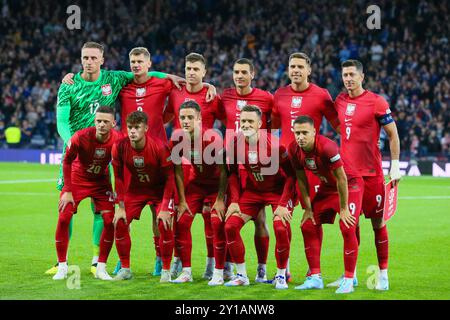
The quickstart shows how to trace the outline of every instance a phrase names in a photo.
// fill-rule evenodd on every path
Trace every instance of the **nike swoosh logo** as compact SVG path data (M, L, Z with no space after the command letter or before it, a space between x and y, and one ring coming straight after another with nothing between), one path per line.
M136 99L136 102L139 102L143 100L143 98L139 98L141 99Z
M347 255L351 255L350 254L356 251L354 250L350 251L345 251L346 256Z
M345 118L344 121L347 122L351 121L352 119L351 118L349 119Z
M168 241L164 241L163 239L163 244L171 243L172 241L173 240Z
M378 213L384 210L382 209L378 209L380 210L376 210L376 213Z
M378 241L378 244L382 244L388 242L388 240L384 240L382 241Z
M78 100L84 97L86 94L83 94L76 97L77 100L78 98Z
M299 112L300 111L290 111L291 116L292 115Z
M311 248L310 247L307 247L303 250L307 250Z
M283 249L281 250L277 249L277 252L280 253L281 253L287 250L288 249Z
M227 242L227 245L230 245L236 242L237 241L233 241L231 242Z

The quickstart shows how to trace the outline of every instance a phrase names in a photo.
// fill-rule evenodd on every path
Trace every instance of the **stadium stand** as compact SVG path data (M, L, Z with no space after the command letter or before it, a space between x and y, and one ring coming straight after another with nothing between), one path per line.
M18 121L22 132L21 147L55 149L62 146L56 130L56 117L55 110L57 91L62 78L66 73L80 71L80 48L86 40L98 41L106 45L104 69L128 69L128 51L135 46L145 46L151 51L154 70L183 75L184 56L190 52L201 52L209 61L207 80L217 86L219 92L232 85L231 62L240 57L252 58L256 66L257 74L254 86L273 91L289 82L286 71L289 53L303 51L310 55L313 61L312 81L328 89L334 98L341 91L340 62L349 58L360 59L365 66L366 88L383 95L389 102L398 126L402 150L402 158L409 159L423 158L450 159L449 58L449 44L448 1L379 1L382 17L380 30L369 30L366 25L368 4L364 1L352 1L347 5L337 1L319 1L309 2L265 0L251 1L204 0L200 1L182 0L123 1L117 0L78 1L81 11L81 30L70 30L66 27L67 9L72 1L22 1L2 0L0 13L0 147L7 148L3 132ZM382 149L388 151L388 146L381 140Z

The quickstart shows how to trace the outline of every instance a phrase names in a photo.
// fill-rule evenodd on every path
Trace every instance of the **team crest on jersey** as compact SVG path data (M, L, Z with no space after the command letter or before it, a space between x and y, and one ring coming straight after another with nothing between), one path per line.
M248 151L248 154L249 164L257 164L258 160L258 156L256 151Z
M96 148L95 151L94 157L100 159L105 157L106 155L106 149L104 148Z
M146 92L146 88L144 87L142 88L136 88L136 97L141 97L145 96Z
M294 108L300 108L302 103L302 97L292 97L291 103L291 107Z
M106 84L101 87L103 96L107 96L112 94L111 84L110 86L110 84Z
M307 158L305 159L306 167L311 170L316 170L317 168L315 161L313 158Z
M247 101L245 100L238 100L237 103L237 107L239 110L243 110L241 109L243 108L247 105Z
M137 168L143 168L145 166L144 163L144 157L138 156L133 156L134 167L135 166Z
M347 109L346 110L345 115L349 116L353 116L355 112L356 106L357 105L353 104L348 103L347 105Z

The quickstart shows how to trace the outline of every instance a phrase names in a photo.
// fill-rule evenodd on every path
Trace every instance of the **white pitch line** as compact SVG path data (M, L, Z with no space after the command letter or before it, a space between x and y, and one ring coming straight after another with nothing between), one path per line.
M55 191L54 193L23 192L0 192L0 197L1 195L20 196L59 196L59 193ZM441 200L450 199L450 196L416 196L418 197L412 196L402 196L398 198L400 199L398 200Z
M57 179L56 178L54 179L42 179L24 180L0 180L0 184L16 184L29 183L33 183L50 182L56 182Z
M42 193L24 192L0 192L0 196L59 196L59 194L58 192L52 193Z
M413 196L402 196L398 198L401 200L435 200L446 199L450 199L450 196Z

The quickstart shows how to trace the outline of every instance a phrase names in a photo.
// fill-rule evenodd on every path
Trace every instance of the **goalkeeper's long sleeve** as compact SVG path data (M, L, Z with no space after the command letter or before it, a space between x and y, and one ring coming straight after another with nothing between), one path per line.
M57 125L57 129L58 133L61 137L65 144L71 137L72 133L71 133L69 124L71 104L70 99L71 92L70 91L70 85L62 84L58 90L57 105L56 111Z

